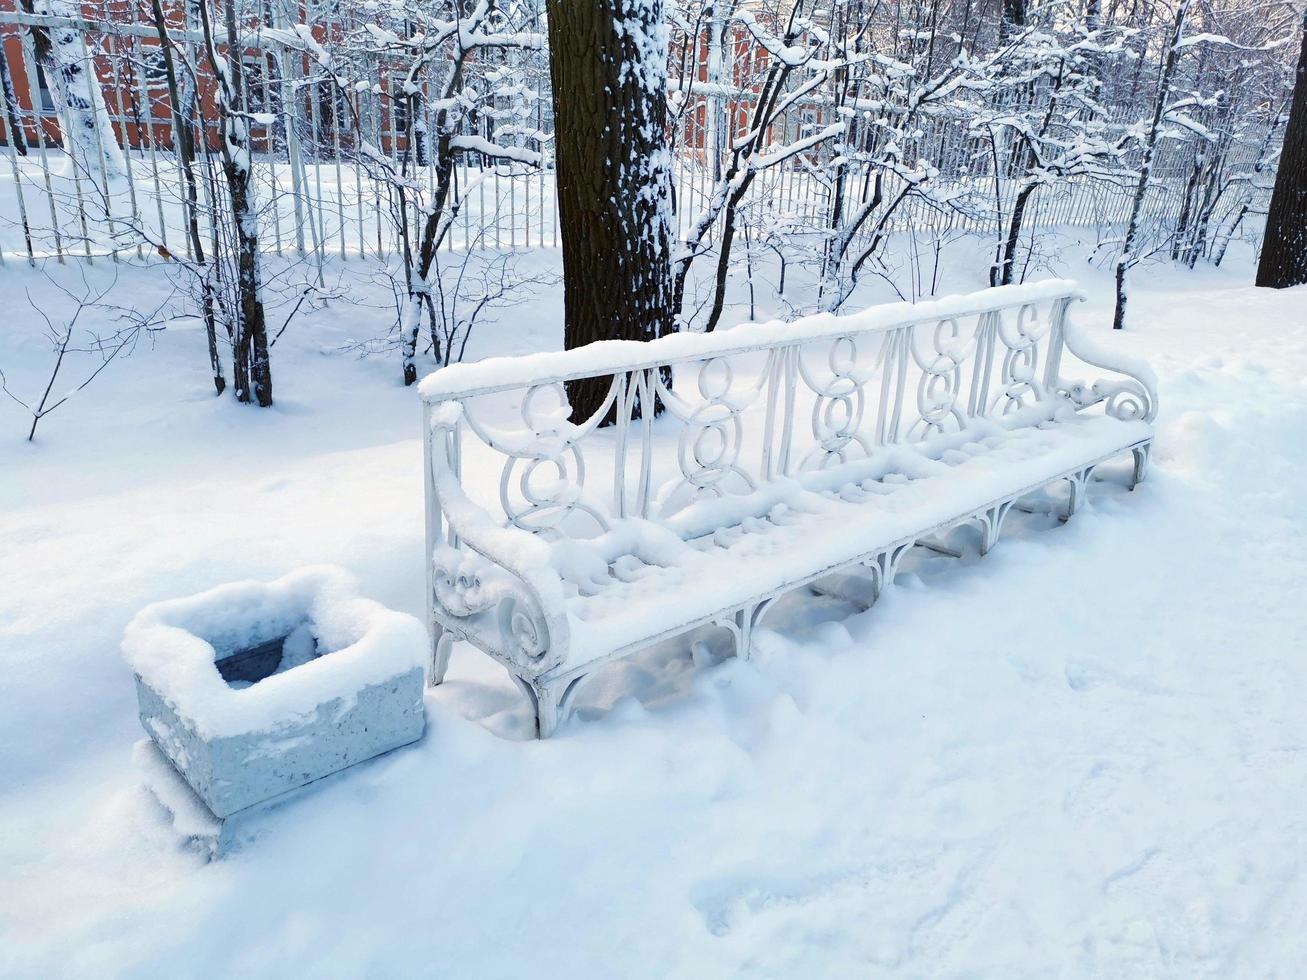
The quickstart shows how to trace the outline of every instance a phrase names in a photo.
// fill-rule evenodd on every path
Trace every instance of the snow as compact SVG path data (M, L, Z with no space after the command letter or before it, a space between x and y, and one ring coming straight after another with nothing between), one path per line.
M790 144L781 146L768 153L757 155L751 159L750 166L756 169L763 169L774 165L811 149L826 141L844 133L845 125L842 121L829 125Z
M1209 44L1233 47L1239 50L1257 52L1270 51L1293 42L1294 38L1292 34L1273 40L1259 46L1249 46L1238 44L1222 34L1202 33L1184 37L1173 46L1178 49L1200 44Z
M491 157L505 159L532 165L539 165L543 157L539 152L522 147L505 146L475 135L459 135L451 138L450 144L460 149L475 151Z
M780 62L791 67L798 67L806 63L814 54L813 50L802 44L789 45L758 22L751 10L740 10L733 13L733 20L745 26L752 36L769 54Z
M1148 392L1156 398L1158 388L1157 378L1153 369L1145 359L1129 352L1120 350L1121 342L1114 337L1115 343L1109 342L1083 327L1072 314L1068 319L1064 331L1067 346L1075 355L1088 362L1096 364L1111 364L1116 370L1137 378ZM1068 366L1065 374L1072 375L1077 373Z
M742 605L783 585L804 579L907 540L927 529L963 518L997 498L1046 481L1087 462L1112 455L1151 433L1149 425L1100 417L1075 419L1044 428L1025 428L954 453L949 462L927 460L910 448L841 467L809 473L794 485L767 488L761 508L749 497L737 498L745 509L751 504L761 519L779 503L784 509L780 522L755 520L752 527L738 527L748 519L713 500L705 515L696 504L677 513L673 526L688 537L723 528L713 539L719 547L697 550L686 543L673 550L661 537L647 538L622 552L648 564L644 574L628 582L607 581L602 589L586 590L594 575L585 574L581 595L568 603L570 645L565 666L578 667L681 622L692 622ZM593 542L566 541L562 553L564 570L592 573L598 560L615 555L612 540ZM614 530L655 532L653 526L631 519ZM907 484L883 484L881 479L890 473L911 476ZM984 431L967 433L971 439L985 439Z
M429 643L421 621L357 596L355 581L343 569L319 566L299 569L272 582L249 581L229 583L196 595L148 605L127 626L123 641L123 657L141 679L175 706L202 737L210 739L273 730L288 719L311 715L319 706L339 698L350 698L364 687L381 683L426 663ZM217 659L287 636L287 650L301 666L283 659L280 672L242 690L228 685L214 665ZM320 655L295 657L296 640L307 626Z
M774 321L744 325L707 334L676 333L647 342L625 341L602 341L571 351L544 351L527 357L495 358L449 365L427 376L420 384L421 397L432 402L469 393L501 390L561 378L608 375L620 370L634 370L680 360L753 349L784 342L843 336L847 331L884 330L910 323L959 318L1010 305L1040 302L1062 296L1079 296L1076 284L1068 280L1049 279L1037 282L983 290L920 303L884 303L841 315L822 313L791 322Z
M170 327L44 421L32 446L16 405L0 406L0 973L4 976L622 976L626 977L1029 976L1295 976L1307 957L1303 787L1307 782L1303 584L1307 579L1307 292L1252 289L1252 264L1237 242L1220 271L1143 266L1132 291L1129 331L1110 334L1111 277L1083 264L1084 250L1063 243L1062 266L1090 296L1073 314L1085 332L1154 366L1161 395L1155 470L1133 494L1112 478L1090 486L1087 508L1069 525L1017 513L999 547L983 560L911 554L895 587L865 614L843 601L803 596L781 603L756 635L753 661L726 659L720 633L666 645L619 665L583 693L577 717L548 742L527 741L530 722L519 694L490 660L456 644L448 681L427 697L429 732L420 743L318 785L261 821L256 839L215 865L180 848L130 759L142 733L118 640L145 604L325 560L352 568L368 596L415 615L423 609L421 452L415 393L399 386L393 359L360 361L338 352L376 311L337 303L274 348L279 403L265 412L206 395L203 332ZM557 348L561 296L555 290L472 340L475 356ZM48 359L34 318L14 315L0 337L0 365L12 387L36 384ZM980 247L945 273L945 291L977 288L989 257ZM29 286L52 314L59 297L28 270L0 269L5 296ZM124 264L118 275L143 304L159 293L154 283Z

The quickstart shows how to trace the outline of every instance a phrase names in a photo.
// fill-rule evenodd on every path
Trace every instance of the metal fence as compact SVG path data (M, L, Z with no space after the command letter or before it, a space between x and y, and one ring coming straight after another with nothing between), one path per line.
M116 8L113 21L50 17L0 9L4 75L0 80L0 133L8 163L0 179L0 260L116 256L124 249L146 258L149 245L114 233L136 222L165 250L188 252L182 179L172 146L171 112L155 26L138 21L135 4ZM261 241L269 252L309 257L311 261L391 256L399 245L386 185L369 175L343 126L337 97L314 73L302 53L255 29L242 37L240 55L247 70L246 110L267 122L252 131ZM447 248L515 249L558 245L556 189L551 163L531 170L491 164L474 153L462 153L456 168L460 187L473 186L446 240ZM85 37L87 68L100 82L115 141L124 150L125 174L98 187L77 171L62 144L70 121L57 115L29 35L33 27L71 28ZM684 96L674 137L675 229L683 233L714 192L720 120L737 109L710 86ZM911 196L895 214L888 230L969 231L994 234L1019 188L1015 179L965 175L965 168L937 159L947 177L933 183L968 206L950 206ZM818 158L801 156L758 175L746 204L771 222L818 234L831 223L832 190ZM1031 203L1026 228L1078 225L1111 229L1127 220L1133 188L1079 177L1040 189ZM368 65L370 84L359 88L357 109L367 139L390 153L405 152L409 121L380 96L396 83L396 66L379 59ZM1175 225L1187 194L1183 177L1162 168L1145 201L1145 213L1158 226ZM522 66L519 77L534 88L535 126L543 133L552 129L546 71L538 64ZM925 137L937 158L966 143L961 123ZM216 165L216 131L201 118L201 164ZM192 46L200 40L196 33L172 28L173 39ZM1232 194L1219 211L1227 219L1241 204Z

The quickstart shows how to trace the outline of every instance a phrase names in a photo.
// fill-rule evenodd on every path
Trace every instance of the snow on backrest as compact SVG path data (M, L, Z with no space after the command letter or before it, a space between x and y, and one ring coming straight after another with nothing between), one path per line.
M1062 328L1067 305L1078 296L1073 283L1055 281L989 290L927 303L887 305L840 317L824 314L788 323L749 324L707 335L680 334L645 343L608 341L569 351L490 360L442 369L422 382L426 402L460 401L464 428L475 438L462 451L495 453L501 458L498 502L507 523L551 536L584 537L606 532L614 518L641 517L659 520L704 499L752 493L775 479L867 458L880 446L929 440L975 427L979 420L1028 422L1046 416L1055 403ZM566 382L589 377L611 378L604 406L586 420L570 420ZM639 407L656 401L661 412L655 420Z

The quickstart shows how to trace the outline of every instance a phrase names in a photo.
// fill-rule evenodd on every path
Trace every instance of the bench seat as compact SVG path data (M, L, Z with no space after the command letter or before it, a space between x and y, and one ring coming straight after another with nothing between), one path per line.
M551 561L565 584L571 643L565 674L621 651L641 647L720 617L721 612L768 599L780 588L792 588L969 521L982 521L989 509L1063 479L1076 478L1094 464L1127 453L1152 439L1148 423L1069 414L1070 419L975 438L937 458L917 447L894 447L869 459L775 483L750 497L737 498L742 506L729 516L709 504L702 519L691 506L670 527L634 518L618 525L610 535L588 541L564 540L551 544Z

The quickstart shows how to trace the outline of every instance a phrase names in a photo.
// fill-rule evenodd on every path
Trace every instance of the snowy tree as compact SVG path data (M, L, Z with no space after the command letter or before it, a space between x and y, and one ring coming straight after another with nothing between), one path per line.
M398 321L404 384L413 384L418 376L416 357L424 318L436 363L448 363L451 353L449 297L439 282L437 255L473 191L487 175L486 164L507 166L509 174L539 169L546 135L518 121L530 118L535 91L517 77L522 67L508 60L512 55L544 49L544 37L536 28L535 5L517 0L443 0L403 11L396 24L374 16L363 30L345 36L336 54L326 50L304 24L272 36L308 55L317 75L340 93L360 161L387 196L400 247L405 301ZM388 101L392 118L400 123L388 146L380 145L362 122L359 99L364 92ZM389 93L367 79L369 66L384 60L399 65L400 83ZM475 155L482 165L468 181L460 184L457 162L468 155Z
M930 146L926 133L966 124L976 113L974 99L992 91L1005 56L1004 49L974 56L959 43L954 56L947 56L947 40L938 25L942 4L894 12L894 21L879 33L889 41L888 51L876 51L876 34L864 38L860 19L854 18L840 34L843 57L849 67L838 72L832 102L847 128L827 169L832 190L827 239L821 263L819 306L832 312L843 307L869 268L876 268L894 222L913 199L940 208L950 207L954 196L945 185L935 189L944 148Z
M1169 232L1171 258L1191 268L1206 254L1214 257L1250 205L1264 196L1264 181L1259 178L1273 158L1287 101L1285 91L1293 89L1286 57L1294 29L1293 18L1284 16L1284 8L1272 8L1255 17L1241 8L1210 4L1191 10L1191 34L1184 45L1194 53L1177 68L1176 99L1167 107L1163 136L1171 143L1172 179L1180 178L1187 167L1180 209ZM1220 227L1233 211L1232 227Z
M4 373L0 370L0 393L18 405L32 419L27 431L27 441L34 441L41 421L87 387L114 362L132 351L142 336L161 326L160 308L142 308L134 301L130 309L116 306L109 301L117 285L116 277L93 286L84 270L80 270L80 285L66 285L44 272L46 290L39 301L27 290L28 317L45 323L44 333L53 357L43 385L39 385L29 397L23 397L11 389ZM68 376L75 373L77 377L69 383Z
M1001 231L990 273L990 285L1008 285L1016 279L1016 259L1027 210L1037 190L1074 178L1117 180L1125 176L1124 156L1128 137L1114 132L1098 99L1094 68L1120 48L1106 41L1104 30L1092 31L1081 21L1055 21L1045 27L1026 31L1013 40L998 83L994 108L978 113L974 128L988 133L995 168L996 210ZM1002 173L1012 174L1017 180L1010 206L1006 206L999 182ZM999 160L1006 153L1006 165Z
M153 104L167 109L171 147L150 147L151 170L170 149L178 183L171 189L181 217L181 238L170 237L164 227L147 221L133 199L129 210L102 190L68 202L108 229L115 261L133 249L162 259L175 288L169 302L169 318L198 318L204 325L212 381L218 395L230 388L238 401L270 406L273 400L271 349L298 314L340 294L324 288L320 256L299 255L265 272L266 228L292 191L278 186L267 166L274 115L255 110L260 85L259 60L246 52L261 42L251 37L249 10L237 1L187 0L182 8L151 0L147 11L156 42L146 47L161 84ZM274 334L269 325L269 310L289 310ZM144 63L128 66L144 73Z
M1267 123L1258 146L1257 154L1250 167L1236 171L1228 177L1227 186L1239 186L1239 199L1231 214L1218 224L1211 248L1211 259L1214 265L1219 266L1223 260L1230 242L1252 209L1255 201L1263 192L1265 175L1274 168L1274 153L1279 147L1277 139L1287 116L1287 112L1275 112Z
M1303 33L1292 102L1278 172L1269 210L1263 247L1256 280L1257 285L1278 288L1307 283L1307 13L1303 15Z
M231 336L233 353L233 385L238 402L254 400L262 407L271 406L273 399L269 346L262 290L263 286L256 193L253 180L250 137L251 116L245 111L243 67L234 0L223 3L226 48L233 56L228 58L219 53L214 22L213 0L198 0L208 64L217 80L216 101L221 130L220 155L230 211L229 231L235 242L237 308Z
M1164 49L1162 66L1153 103L1153 113L1144 137L1143 152L1121 251L1115 267L1116 300L1113 325L1115 329L1124 329L1128 300L1128 272L1138 261L1137 242L1144 199L1148 189L1162 122L1166 112L1176 65L1179 59L1191 0L1182 0L1176 8L1172 27Z
M801 107L814 104L826 83L844 62L829 56L830 33L810 16L804 0L796 0L783 12L774 12L762 19L750 8L735 10L727 20L743 29L745 39L755 50L752 79L741 79L748 88L752 107L741 135L729 134L727 163L716 176L704 207L690 222L676 245L672 266L674 311L681 315L691 265L704 251L709 232L717 229L717 262L711 306L702 329L712 331L722 316L738 216L753 182L766 171L783 167L802 154L809 153L844 131L844 122L837 118L825 124L815 122L806 127L788 125ZM719 100L725 95L720 84L709 83L710 99ZM681 12L677 25L683 30L690 29L690 20ZM784 25L775 31L773 23Z
M20 0L26 12L58 19L55 27L32 26L30 30L37 59L50 83L50 95L64 130L66 146L80 175L99 184L104 190L108 182L122 176L126 166L105 105L101 81L95 74L94 59L82 33L69 22L81 12L79 6L69 0Z
M218 259L216 255L206 257L205 245L200 229L200 181L197 175L196 135L192 117L194 84L185 84L181 79L194 77L193 71L181 72L161 0L151 0L151 15L158 38L167 87L174 148L183 183L182 208L195 285L199 295L199 304L205 328L211 372L216 393L221 395L227 386L218 344L217 318L220 301L214 270L210 268L209 261ZM162 243L155 243L156 250L163 248Z

